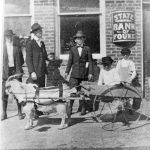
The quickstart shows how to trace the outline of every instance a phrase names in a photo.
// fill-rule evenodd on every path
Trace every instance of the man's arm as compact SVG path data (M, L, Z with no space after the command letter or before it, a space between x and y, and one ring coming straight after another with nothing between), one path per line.
M103 85L103 70L102 68L99 75L98 84L99 85Z
M67 66L65 73L69 74L70 71L72 66L73 60L73 53L71 49L69 53L69 58Z
M43 50L44 54L45 60L49 60L48 57L47 53L44 42L42 40L41 44L42 42L42 46L44 51Z
M136 70L134 62L131 61L130 65L131 67L132 72L131 77L132 81L136 76Z
M87 53L88 51L88 55L89 69L89 74L92 74L93 72L93 63L92 54L89 47L88 46Z
M28 69L29 73L35 72L33 64L33 50L32 49L31 42L28 42L26 48L26 62Z

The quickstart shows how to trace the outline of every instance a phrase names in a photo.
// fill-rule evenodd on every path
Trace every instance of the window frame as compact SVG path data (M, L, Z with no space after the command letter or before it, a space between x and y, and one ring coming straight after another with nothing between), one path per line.
M99 15L99 22L100 30L99 28L100 34L99 32L100 36L100 53L92 54L93 58L96 59L100 59L105 56L106 56L106 34L105 27L106 29L105 20L105 1L103 0L99 0L99 11L97 12L78 12L60 13L59 1L61 0L57 0L56 3L56 8L58 9L55 9L55 28L56 26L55 33L55 52L56 56L60 58L60 59L67 60L68 60L69 56L69 54L61 54L60 51L60 46L61 48L60 43L60 18L61 16L78 15Z
M9 17L13 17L11 18L16 17L31 17L31 24L30 24L31 26L34 22L34 0L29 0L30 4L29 8L30 6L29 10L30 8L30 13L28 14L12 14L14 13L10 14L5 14L4 12L4 19ZM5 11L5 10L4 9L4 11Z

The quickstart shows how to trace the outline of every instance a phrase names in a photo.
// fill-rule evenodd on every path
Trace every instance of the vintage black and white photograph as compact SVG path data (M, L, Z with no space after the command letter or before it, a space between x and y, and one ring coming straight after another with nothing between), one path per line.
M2 31L0 42L1 56L1 89L0 93L1 97L1 141L0 149L4 150L53 149L70 150L87 149L91 150L96 149L106 150L110 149L119 150L150 150L150 42L150 0L2 0L1 32Z

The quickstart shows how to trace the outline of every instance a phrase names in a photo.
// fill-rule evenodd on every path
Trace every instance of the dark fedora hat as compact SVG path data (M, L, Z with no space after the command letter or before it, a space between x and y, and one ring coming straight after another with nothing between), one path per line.
M4 35L7 36L11 36L15 35L12 30L5 30Z
M33 33L38 30L41 30L42 28L38 23L34 23L31 27L31 32L29 33Z
M80 30L78 31L77 32L73 37L74 39L79 38L83 38L81 37L85 38L86 37L84 33L82 33L84 32Z
M121 53L123 56L126 55L130 55L131 51L129 48L123 48L121 51Z
M115 62L110 56L105 56L107 57L103 57L102 60L102 65L107 66L111 65L114 61Z

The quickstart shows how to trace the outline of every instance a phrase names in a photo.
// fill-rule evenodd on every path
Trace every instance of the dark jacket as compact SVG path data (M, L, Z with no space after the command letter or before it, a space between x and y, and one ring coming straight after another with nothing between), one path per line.
M16 75L18 73L23 73L22 65L24 64L24 60L22 52L20 48L20 45L15 44L15 42L13 42L13 49L14 65ZM7 50L6 43L4 40L3 55L3 80L7 80L7 79L9 75L9 70L8 59L8 55Z
M90 48L87 46L83 46L82 52L81 54L81 58L79 55L77 46L75 46L71 48L69 55L68 66L67 64L66 73L70 74L69 73L72 67L72 69L71 76L69 77L76 78L80 78L84 79L86 74L86 62L89 62L89 74L92 74L92 55L90 51Z
M34 39L32 40L27 43L26 52L26 63L28 68L28 72L31 74L33 72L35 72L38 78L39 77L40 77L46 74L47 74L46 61L48 59L47 57L47 53L46 51L44 42L41 42L41 47L39 47L39 46L35 40Z

